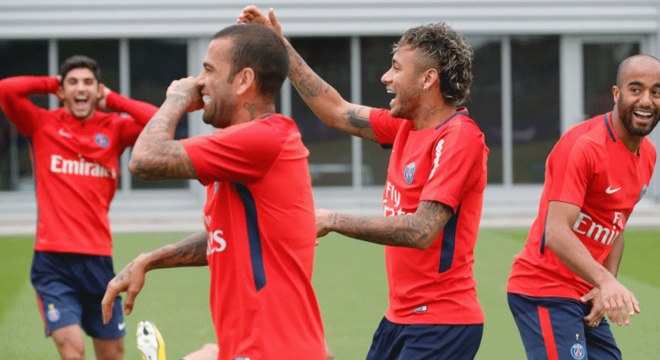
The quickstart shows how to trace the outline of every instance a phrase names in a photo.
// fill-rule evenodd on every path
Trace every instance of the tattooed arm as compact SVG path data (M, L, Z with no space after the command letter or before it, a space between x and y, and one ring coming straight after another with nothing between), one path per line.
M334 231L350 237L374 243L385 245L408 247L419 249L426 249L433 243L449 219L454 215L451 208L439 202L431 201L422 201L414 214L398 216L383 217L363 216L330 212L323 210L317 210L317 237L325 236L329 231Z
M273 8L269 10L268 17L258 8L254 6L247 6L239 16L238 22L263 24L270 27L282 38L288 51L290 60L289 79L305 102L324 124L341 131L373 141L378 141L369 123L369 114L372 108L362 105L349 103L331 86L315 73L306 63L282 34L281 26L274 14Z
M174 244L167 245L148 253L141 254L122 269L108 284L102 303L103 322L107 324L111 318L114 305L114 299L124 290L127 294L124 306L124 314L131 314L136 297L144 286L146 272L154 269L187 266L202 266L207 265L206 251L208 234L204 231L192 235Z
M165 101L140 134L134 146L129 165L130 173L143 180L174 179L197 179L197 174L189 157L183 146L179 141L173 140L176 128L181 118L185 112L201 108L199 91L194 77L188 77L173 82L168 89Z

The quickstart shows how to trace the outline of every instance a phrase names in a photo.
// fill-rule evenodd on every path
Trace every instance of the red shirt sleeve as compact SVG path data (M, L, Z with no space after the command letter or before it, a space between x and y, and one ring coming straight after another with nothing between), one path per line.
M437 201L449 206L456 212L465 193L473 187L478 185L479 181L486 173L486 158L487 154L484 136L474 123L466 121L454 121L446 125L453 127L444 131L440 137L436 140L432 156L433 164L429 177L420 197L420 201Z
M38 127L40 122L45 119L44 114L47 110L37 106L29 100L28 96L34 94L53 94L57 92L59 85L57 77L35 76L19 76L4 79L0 81L0 106L12 123L16 126L20 133L26 136L31 136Z
M209 135L198 136L181 141L191 160L201 183L206 185L215 181L226 181L247 184L257 181L268 171L283 149L284 143L288 135L281 129L262 120L255 120L245 123L231 126L225 129L219 130Z
M579 140L575 142L567 144L560 144L554 148L547 160L547 178L552 179L547 198L551 201L555 200L570 203L582 208L588 185L597 169L597 163L593 148L589 146L591 142L584 140Z
M120 117L117 121L117 125L120 129L120 138L124 146L130 146L134 144L139 134L147 123L154 115L159 108L149 103L127 98L115 92L110 92L106 100L106 107L117 112L127 113L129 117Z
M380 144L384 147L393 145L398 131L405 119L396 118L392 117L389 110L383 109L378 109L374 108L370 113L369 120L372 128Z

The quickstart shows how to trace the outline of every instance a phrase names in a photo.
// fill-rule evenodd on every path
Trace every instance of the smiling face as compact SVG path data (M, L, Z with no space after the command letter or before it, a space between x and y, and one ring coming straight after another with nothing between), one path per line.
M198 78L198 83L200 87L202 98L204 105L203 121L208 124L218 128L225 128L232 124L233 117L237 112L237 102L234 89L233 79L230 75L232 65L230 60L230 56L232 47L232 40L228 38L221 38L213 40L210 44L203 63L204 69Z
M660 119L660 62L650 57L644 56L638 56L630 59L623 67L620 73L617 85L613 87L613 95L619 117L626 129L631 135L640 137L648 135L655 127Z
M58 94L67 112L78 119L83 120L93 116L101 90L100 85L98 81L91 70L87 68L76 68L69 71L63 80L60 88Z
M408 46L404 46L397 49L393 55L391 68L382 76L381 80L386 86L386 91L395 96L389 103L392 116L407 119L413 119L420 105L419 99L423 86L423 75L418 69L415 57L418 55L416 50Z

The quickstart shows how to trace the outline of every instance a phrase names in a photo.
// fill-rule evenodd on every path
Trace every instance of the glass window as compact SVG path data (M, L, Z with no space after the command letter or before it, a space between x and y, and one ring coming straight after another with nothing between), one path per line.
M391 65L393 44L398 41L399 37L367 37L361 39L361 65L362 103L368 106L389 109L389 103L393 96L386 92L385 85L381 82L381 78ZM362 156L363 166L363 185L376 185L381 186L385 184L391 150L383 148L377 143L365 139L362 146L363 152Z
M611 111L614 104L611 89L615 83L619 63L631 55L639 54L640 50L639 42L629 42L628 43L584 44L583 49L584 79L584 110L586 114L585 119L604 113Z
M518 36L512 38L511 46L512 70L513 146L513 183L542 183L544 179L544 171L546 158L560 134L559 67L559 36Z
M33 189L32 170L29 147L27 139L19 134L0 109L0 190L12 190ZM22 75L48 75L48 41L0 40L0 78ZM35 104L44 108L48 108L48 95L34 95L29 97Z
M473 81L470 96L466 103L472 119L477 123L485 135L486 143L489 148L488 163L488 183L502 183L503 179L502 173L503 169L502 156L502 117L501 94L501 43L499 39L474 36L466 38L473 48L475 55L473 62Z
M309 160L313 186L344 186L351 185L352 178L351 145L350 136L326 126L317 118L304 102L297 92L292 91L292 115L301 131L303 140L310 151ZM302 57L317 74L337 90L345 99L350 100L351 96L350 87L350 43L348 38L327 38L300 38L292 40L292 44Z
M130 93L132 98L151 103L157 106L161 105L165 98L166 90L173 80L188 76L187 67L187 45L185 40L149 39L130 40L130 80L131 88ZM185 188L189 185L187 180L142 181L132 176L132 188L142 189L147 188ZM176 128L175 139L188 138L188 126L187 115L185 115Z

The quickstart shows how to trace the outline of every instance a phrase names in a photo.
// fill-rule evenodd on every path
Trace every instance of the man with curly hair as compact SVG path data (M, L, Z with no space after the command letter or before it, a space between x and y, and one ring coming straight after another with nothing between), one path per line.
M388 93L395 94L389 109L378 109L350 103L313 71L285 39L291 60L289 78L303 99L325 125L376 142L392 150L383 197L384 217L372 217L317 210L317 234L321 237L332 231L357 239L384 245L389 288L389 306L375 334L367 359L471 359L476 355L482 337L484 317L476 293L472 267L486 181L487 149L483 134L464 107L459 107L467 98L472 80L472 49L462 36L442 22L409 29L394 46L391 67L381 78ZM271 27L282 37L281 27L271 8L267 16L254 6L248 6L239 17L239 22L261 23Z

